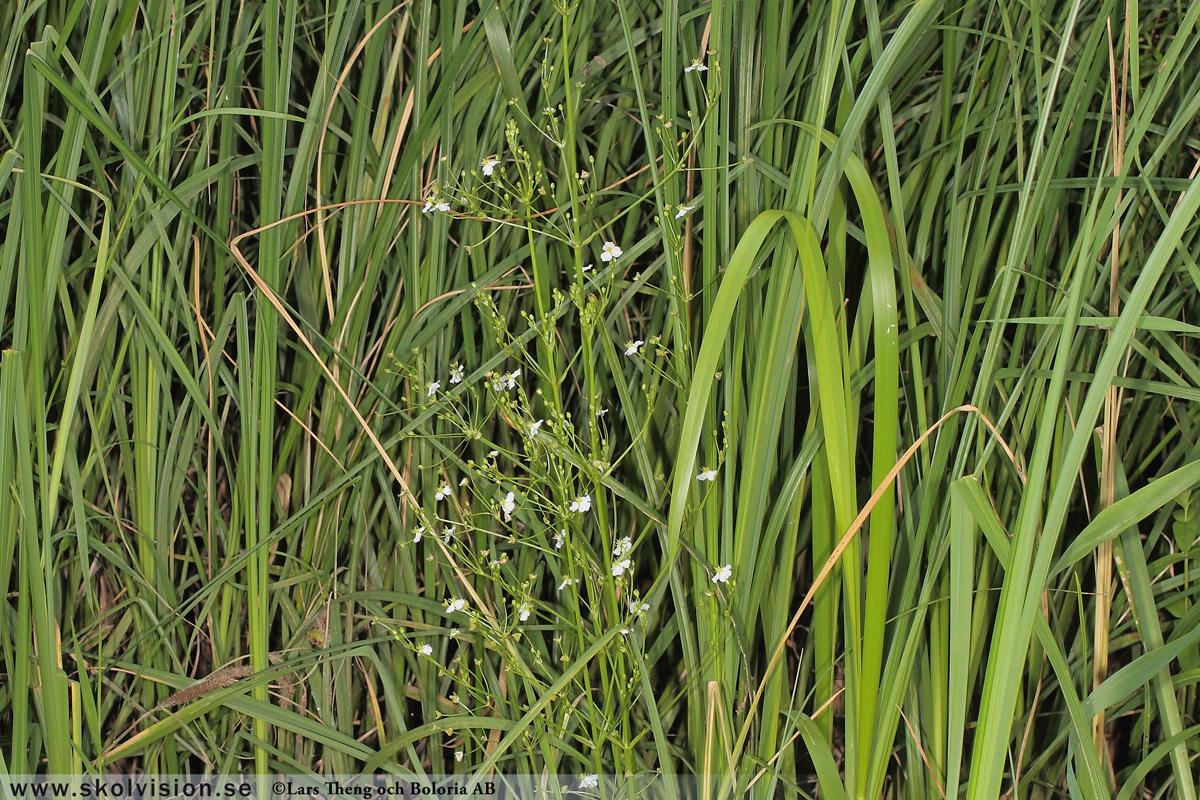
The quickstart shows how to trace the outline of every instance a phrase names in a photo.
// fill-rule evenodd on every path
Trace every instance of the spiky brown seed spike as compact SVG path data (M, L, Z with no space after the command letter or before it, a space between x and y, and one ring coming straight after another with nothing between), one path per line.
M240 680L254 674L253 667L244 664L225 667L212 673L202 681L173 694L156 706L154 710L174 708L201 698L212 692L228 687ZM270 664L277 665L283 662L283 654L278 652L270 652L267 657ZM290 682L286 682L284 689L286 694L290 697L292 688Z

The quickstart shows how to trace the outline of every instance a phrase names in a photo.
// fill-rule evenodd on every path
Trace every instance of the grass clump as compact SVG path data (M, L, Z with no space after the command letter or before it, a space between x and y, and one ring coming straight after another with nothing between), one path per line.
M838 797L1194 797L1197 740L1196 467L1197 111L1196 11L1082 3L1052 8L979 4L504 2L73 3L33 0L0 7L5 57L0 63L0 588L0 770L7 772L399 772L655 776L667 792Z

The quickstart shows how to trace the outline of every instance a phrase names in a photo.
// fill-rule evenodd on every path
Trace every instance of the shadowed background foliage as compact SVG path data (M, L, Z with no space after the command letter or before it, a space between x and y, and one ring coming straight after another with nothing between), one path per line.
M0 20L0 773L255 771L608 774L700 775L706 796L929 797L1195 797L1200 617L1191 552L1200 534L1197 335L1200 4L851 2L452 1L7 0ZM230 664L188 704L158 707L173 692Z

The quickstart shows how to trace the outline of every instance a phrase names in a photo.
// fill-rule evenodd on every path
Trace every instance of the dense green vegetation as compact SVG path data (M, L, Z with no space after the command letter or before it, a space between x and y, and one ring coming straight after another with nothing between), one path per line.
M709 796L860 798L1194 797L1200 730L1200 581L1192 555L1200 532L1199 302L1200 4L825 1L467 0L5 0L0 14L0 772L215 771L645 774L691 779ZM249 677L177 704L167 696L230 664Z

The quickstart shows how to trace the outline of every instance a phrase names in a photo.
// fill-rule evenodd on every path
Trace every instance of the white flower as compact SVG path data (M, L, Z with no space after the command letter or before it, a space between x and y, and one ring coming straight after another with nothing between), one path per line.
M524 622L528 620L532 612L532 608L529 602L523 602L518 608L519 621Z
M702 482L709 481L707 482L715 481L717 471L713 469L705 469L698 474L696 479Z
M449 484L446 484L437 490L436 495L438 501L451 497L452 490Z
M448 202L443 199L439 199L431 196L431 197L426 198L426 203L422 210L422 213L427 213L432 210L435 210L441 212L450 212L450 206Z
M424 535L425 529L424 525L415 529L414 534L414 538L413 543L419 543Z
M625 555L631 551L632 547L631 537L627 536L618 540L613 549L613 555L619 558Z
M644 602L640 603L635 599L629 603L630 614L631 613L635 615L640 615L648 612L651 608L649 604Z
M449 380L450 384L458 384L464 379L465 373L465 367L456 363L451 367Z
M538 431L542 425L545 420L539 419L530 425L529 434L531 437L537 434Z
M493 173L495 167L499 164L498 160L491 158L485 158L481 163L482 172L484 176L490 177Z
M563 545L566 533L566 529L560 529L560 531L555 535L554 540L554 545L556 550L560 550Z
M585 495L578 497L570 506L570 511L580 513L584 513L590 510L592 503L590 495Z
M608 262L620 257L623 253L622 249L614 243L610 241L606 241L602 246L601 261Z
M711 579L713 583L726 583L730 578L732 573L731 570L731 564L726 564L725 566L720 568L712 577Z
M500 391L506 389L512 390L516 385L516 380L521 374L519 367L517 370L494 377L492 384L494 391Z
M578 788L582 789L597 788L599 783L598 776L597 774L587 774L582 777Z
M460 629L456 627L452 627L450 631L449 635L451 639L456 639L460 633Z
M465 609L466 601L460 598L455 598L445 604L445 614L450 615L457 611Z
M626 356L636 355L644 344L643 340L637 340L628 342L625 351Z
M431 656L433 652L432 645L426 644L421 646L419 650L420 654L426 656Z
M448 202L443 200L435 204L434 208L438 211L443 212L450 212L450 206Z
M627 627L623 627L619 629L620 634L627 636L631 634L631 629Z
M582 272L586 273L592 270L594 265L590 263L582 268Z
M608 408L600 408L596 413L596 417L602 417L608 413Z
M443 532L443 540L446 545L450 544L456 531L456 525L449 525Z
M462 750L456 750L454 754L456 761L460 762L464 759L464 754Z
M464 487L468 485L469 481L467 477L464 477L460 480L459 485L460 487Z
M427 199L422 211L423 214L427 213L434 208L434 200L432 197Z
M427 397L433 397L440 388L440 381L435 381L430 383L427 389Z
M630 559L626 558L613 563L612 568L612 574L615 578L621 576L626 570L631 568L632 564Z
M685 73L694 71L699 72L707 71L707 66L701 63L700 59L695 59L692 64L684 69Z
M688 206L680 206L678 210L675 215L675 219L680 219L684 217L693 210L694 210L694 206Z
M574 584L579 583L580 579L566 578L558 587L557 591L561 591L564 589Z
M508 492L505 499L502 504L502 509L505 515L505 520L507 521L511 520L511 516L515 508L515 496L513 492Z

